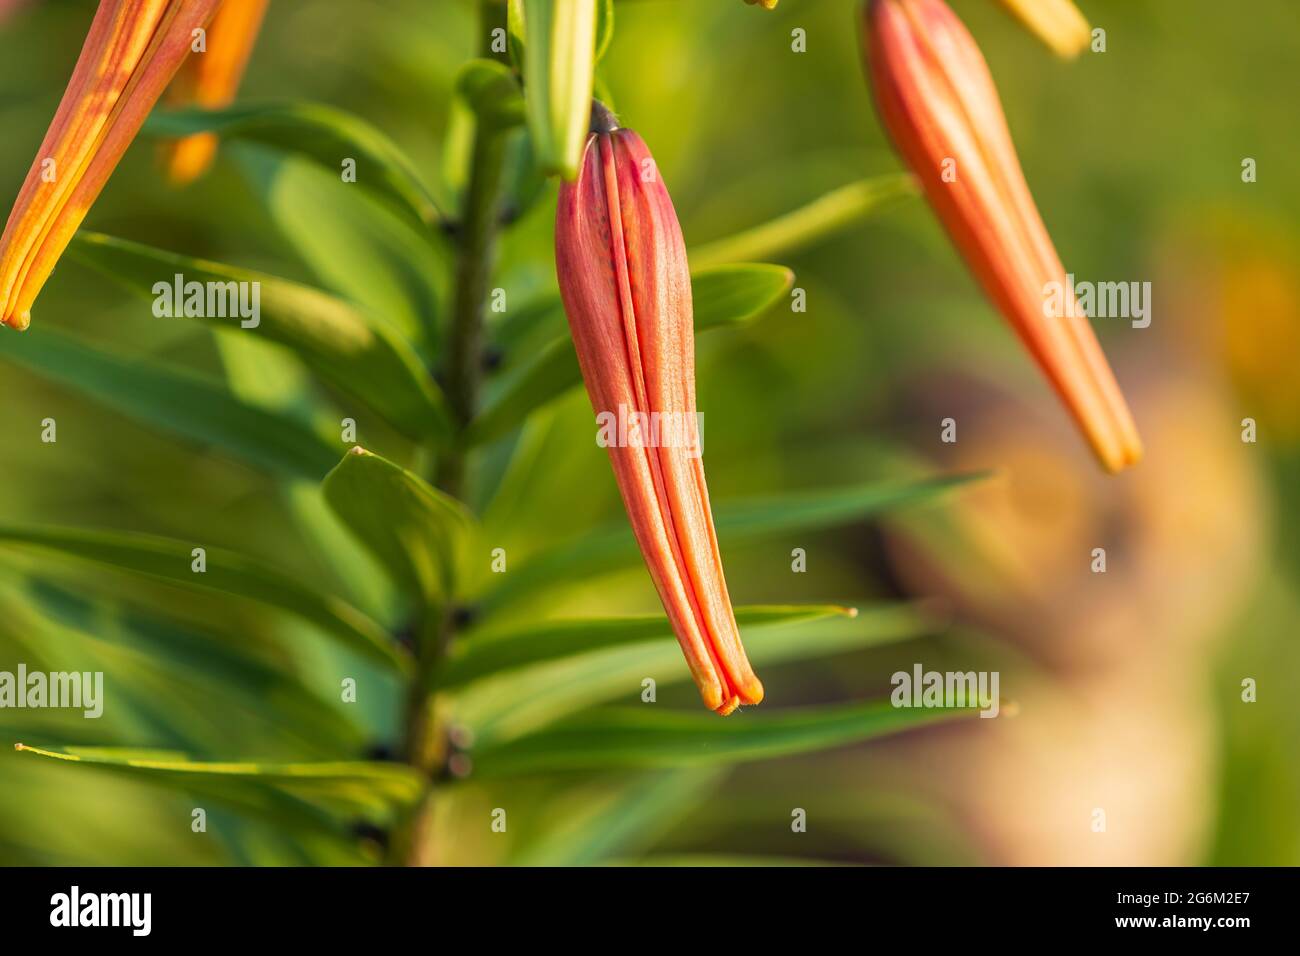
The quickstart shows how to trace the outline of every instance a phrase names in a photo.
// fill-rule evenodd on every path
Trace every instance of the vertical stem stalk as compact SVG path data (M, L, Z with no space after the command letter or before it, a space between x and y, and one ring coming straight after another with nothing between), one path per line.
M495 258L505 160L505 133L481 123L475 135L470 178L457 234L458 246L454 298L444 368L444 388L458 432L472 421L477 405L482 374L483 320ZM405 759L422 772L433 776L445 750L431 692L454 629L454 607L430 608L433 618L422 625L416 642L417 665L406 707ZM389 862L421 866L432 862L429 833L434 809L434 786L432 782L410 816L396 829L389 852ZM439 458L436 482L442 490L455 497L464 499L465 450L457 445Z

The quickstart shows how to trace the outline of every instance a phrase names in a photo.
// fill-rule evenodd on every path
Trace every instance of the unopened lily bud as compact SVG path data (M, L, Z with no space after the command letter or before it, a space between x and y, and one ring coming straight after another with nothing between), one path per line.
M1033 33L1062 58L1070 59L1075 57L1087 47L1092 36L1087 19L1071 0L1002 0L1005 6Z
M597 106L576 181L561 185L557 209L556 258L559 284L583 376L596 416L635 417L642 427L654 420L695 423L694 332L690 276L684 243L672 202L647 147L634 131L618 128L611 115ZM654 441L654 427L634 441L611 443L608 449L615 476L641 552L706 705L723 715L762 699L764 689L747 662L726 586L698 443Z
M22 330L29 324L32 304L74 234L153 107L191 49L193 31L207 24L221 0L101 0L69 85L18 196L0 242L0 322Z
M1132 417L1089 323L1073 299L1073 290L1026 184L990 72L971 35L942 0L871 0L865 5L867 66L880 116L897 149L918 178L936 214L988 296L1008 320L1079 425L1105 469L1117 471L1139 460L1142 448ZM1059 314L1048 314L1046 295L1053 287L1069 300Z

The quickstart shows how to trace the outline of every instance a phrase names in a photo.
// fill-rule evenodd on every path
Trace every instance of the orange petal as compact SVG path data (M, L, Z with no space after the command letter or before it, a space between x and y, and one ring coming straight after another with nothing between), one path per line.
M220 0L101 0L69 85L18 196L0 242L0 322L21 329L28 325L32 304L67 245L152 108L190 50L193 32L207 23Z
M626 129L602 129L588 139L577 181L561 185L557 214L556 241L557 275L583 376L597 417L625 410L695 423L693 318L689 269L677 217L654 162L640 137ZM609 446L610 461L637 541L705 704L722 715L762 699L763 689L745 657L724 577L699 449L661 440L653 447Z
M174 106L195 106L207 109L220 109L233 103L255 43L270 0L224 0L208 27L205 53L196 53L185 61L166 96L167 103ZM183 185L197 179L210 167L217 151L217 136L202 132L164 146L164 164L169 179L176 185Z
M989 70L972 37L942 0L871 0L866 9L868 67L881 120L902 156L920 180L931 205L988 296L1005 315L1079 425L1105 469L1117 471L1141 458L1141 444L1132 417L1089 323L1078 309L1067 309L1064 318L1044 315L1045 287L1056 281L1072 297L1066 274L1027 187Z

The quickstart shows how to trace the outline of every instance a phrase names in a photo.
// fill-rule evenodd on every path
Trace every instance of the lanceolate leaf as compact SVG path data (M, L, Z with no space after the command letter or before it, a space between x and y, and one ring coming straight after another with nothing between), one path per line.
M239 643L240 635L217 636L200 633L180 622L144 612L128 612L99 596L88 599L44 582L24 590L0 584L0 640L21 649L30 669L97 671L107 673L112 716L135 713L154 725L162 746L217 746L232 733L255 731L268 748L279 748L325 760L360 751L365 744L362 733L340 706L327 704L313 687L288 669ZM30 720L43 712L25 708L7 711L13 728L37 733Z
M509 432L536 408L558 397L582 381L574 349L565 331L559 336L540 349L531 361L514 367L497 386L484 409L470 427L466 439L471 445L489 442ZM762 264L743 264L693 272L692 281L696 330L700 331L743 323L757 317L784 295L793 282L793 273L781 266ZM564 321L562 308L557 299L552 310L532 306L526 310L531 324L551 322L562 328ZM512 328L502 329L502 338L509 340Z
M714 505L716 529L724 545L754 537L796 531L816 530L862 519L896 508L935 498L984 475L966 474L909 482L888 482ZM582 579L585 575L636 564L642 559L626 523L616 523L540 553L509 573L482 600L489 607L554 582Z
M236 267L190 258L104 235L80 232L69 249L72 254L138 294L157 299L159 283L172 290L168 299L174 314L181 314L183 302L176 302L176 276L188 283L256 283L260 306L255 326L243 327L240 315L219 316L205 315L195 317L235 333L261 337L292 349L300 359L334 385L367 403L407 436L445 441L450 433L447 415L440 391L409 346L398 335L368 318L351 304L306 286Z
M571 814L551 830L544 839L528 847L510 863L517 866L588 866L608 861L616 855L650 845L679 817L707 798L719 783L722 774L711 768L695 767L653 774L647 779L642 774L622 786L614 798L586 813Z
M848 184L825 194L807 205L756 227L709 244L693 248L690 252L691 262L698 267L794 253L891 205L901 199L919 194L918 185L910 174L890 174Z
M668 640L611 648L547 662L475 681L460 692L453 708L454 717L481 742L499 741L516 737L593 705L617 699L637 701L642 691L641 682L649 676L663 687L691 679L676 641ZM757 668L790 661L804 661L913 638L932 631L936 622L915 608L904 606L881 606L857 616L781 625L742 624L742 635L750 662Z
M408 805L416 800L424 788L421 775L408 765L391 762L267 763L238 761L216 762L197 761L183 754L114 748L82 748L69 746L56 750L34 747L19 743L15 749L34 756L86 767L93 767L183 788L223 783L242 782L274 786L334 805L364 810L379 806Z
M667 711L649 707L624 708L596 711L562 722L543 731L514 740L473 749L474 774L489 777L564 770L588 770L614 768L662 768L701 765L714 766L797 754L850 744L954 718L974 711L893 707L888 701L803 709L764 714L750 713L724 721L711 714Z
M225 138L257 142L309 158L339 176L341 189L355 162L355 184L368 190L424 227L435 225L443 218L409 161L387 137L360 118L334 108L318 104L290 103L273 105L237 106L222 110L189 110L152 114L145 128L158 136L175 137L211 131Z
M741 263L719 266L697 268L692 273L692 294L696 330L700 331L740 324L759 317L787 294L794 282L794 273L785 266L762 263Z
M440 606L453 595L456 565L471 519L462 505L412 473L357 446L328 475L323 486L326 500L338 516L390 571L400 581L435 606Z
M188 542L135 533L51 527L0 525L0 543L25 544L190 588L217 592L254 601L310 622L359 653L378 661L405 666L407 659L387 633L377 623L340 599L311 591L286 574L245 555ZM205 571L193 571L194 547L204 547Z
M336 462L338 451L325 438L294 420L243 402L208 379L156 365L151 360L114 354L44 326L21 337L7 335L0 344L0 352L6 359L79 391L124 414L193 442L213 445L259 467L280 474L317 480Z
M361 306L410 342L424 342L431 353L436 353L439 285L450 249L429 236L365 192L351 188L334 188L339 176L303 159L262 147L249 146L238 152L238 166L250 181L267 215L324 289Z
M548 661L600 650L647 642L673 645L673 631L663 614L631 617L582 619L552 621L512 630L480 633L471 631L454 645L440 683L441 687L451 689L480 678ZM735 607L736 621L741 628L809 620L840 615L854 616L855 610L834 605L774 605Z

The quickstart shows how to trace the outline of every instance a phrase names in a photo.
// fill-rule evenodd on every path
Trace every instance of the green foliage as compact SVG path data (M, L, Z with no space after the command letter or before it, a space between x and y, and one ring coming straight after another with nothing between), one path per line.
M0 336L0 359L72 406L61 418L131 419L155 434L164 482L93 461L76 475L76 493L104 499L69 523L33 517L0 522L0 562L14 576L0 593L0 654L109 672L113 715L91 729L38 712L3 712L0 726L21 752L2 756L15 803L67 781L73 807L101 786L123 813L185 820L186 797L210 798L221 841L193 862L377 863L381 850L354 832L359 818L401 834L430 794L429 769L440 776L434 797L456 801L469 789L586 771L612 782L610 798L523 848L515 862L583 865L646 849L735 765L850 745L952 716L894 709L845 683L852 701L811 707L790 673L932 633L939 625L912 605L870 602L861 613L824 600L736 607L748 654L758 669L775 668L764 707L722 721L692 700L686 666L663 613L640 614L653 595L643 574L631 588L619 576L642 563L624 516L596 491L609 479L604 460L531 460L525 427L546 415L560 416L568 433L588 434L589 420L566 419L565 395L582 381L554 283L548 216L555 186L542 172L573 173L596 68L613 43L613 2L599 0L592 49L577 56L538 14L550 5L511 2L511 64L475 58L446 73L445 192L458 200L439 210L416 159L379 129L385 118L302 102L158 113L146 130L163 138L213 131L250 186L246 228L270 247L231 258L271 263L257 270L173 252L212 244L161 228L163 248L83 230L68 257L113 284L128 291L121 327L89 336L70 311L49 310L25 337ZM868 216L911 187L899 177L840 186L808 207L702 248L691 281L701 350L752 348L748 337L787 300L796 276L787 266L735 260L782 254ZM717 530L730 560L786 534L816 535L938 498L972 478L899 475L759 498L716 496ZM490 353L475 414L458 419L449 409L458 305L471 266L510 294L512 306L484 330ZM187 281L258 284L260 318L154 318L143 304L179 274ZM491 502L505 471L538 523L504 575L489 573L495 542L464 502ZM26 862L91 858L49 831L32 840L27 809L0 817L0 850ZM468 206L474 164L505 156L504 195ZM449 735L464 764L413 765L428 726ZM465 262L466 216L504 248L500 262ZM775 550L783 575L739 588L782 602L787 552ZM607 599L578 617L574 595L593 581L610 583ZM341 417L363 423L367 448L338 436ZM663 703L637 703L645 677L667 692Z

